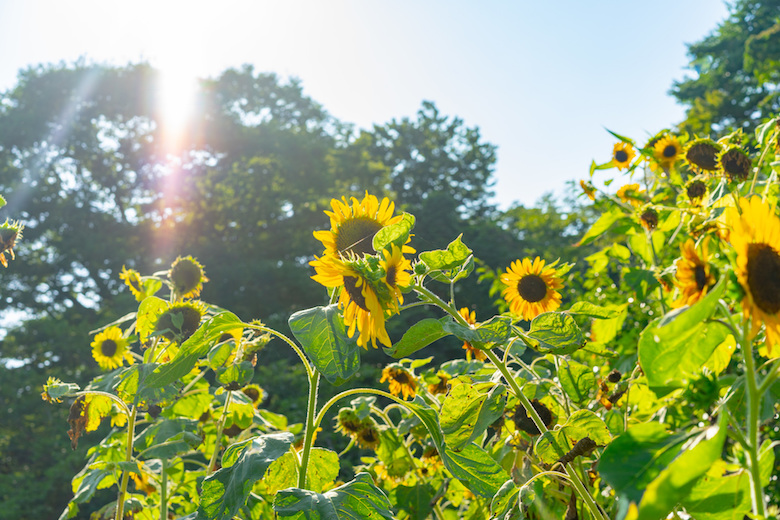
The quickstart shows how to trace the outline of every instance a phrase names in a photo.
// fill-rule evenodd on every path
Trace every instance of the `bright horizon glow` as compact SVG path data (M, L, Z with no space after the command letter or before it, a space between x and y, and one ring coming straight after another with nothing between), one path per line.
M159 83L156 87L158 96L157 116L161 126L164 149L170 154L178 155L186 144L186 136L190 133L189 131L195 106L195 97L197 86L197 77L192 73L192 68L178 62L173 61L168 63L164 62L159 66Z

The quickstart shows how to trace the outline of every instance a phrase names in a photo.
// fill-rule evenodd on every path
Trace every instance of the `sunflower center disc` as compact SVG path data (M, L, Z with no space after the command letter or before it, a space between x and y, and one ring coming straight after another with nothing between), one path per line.
M366 254L375 254L372 243L373 236L383 227L375 220L368 217L356 217L347 220L342 223L337 230L335 242L339 253L343 256L349 256L349 252L355 253L359 256Z
M670 158L675 156L677 152L677 150L676 146L672 145L668 145L664 148L663 152L663 156L667 158Z
M521 278L517 286L518 292L523 299L531 303L535 303L544 299L547 293L547 287L543 279L537 275L533 274L529 274Z
M780 256L773 248L766 244L750 244L748 248L747 275L747 282L754 301L758 308L769 314L774 314L780 311Z
M105 356L110 358L114 356L117 350L117 343L113 340L109 339L105 339L101 345L101 353Z
M707 282L707 276L703 265L697 265L694 270L694 275L695 281L697 285L698 290L701 291L705 289Z
M614 156L616 160L616 161L621 163L626 162L628 158L628 153L623 150L618 150L615 154Z
M370 311L369 310L366 305L366 302L361 290L357 285L358 280L356 277L346 276L344 279L344 287L348 294L351 300L355 302L360 308L366 311Z
M397 274L395 266L388 266L386 276L386 281L389 286L395 288L396 286L396 274Z

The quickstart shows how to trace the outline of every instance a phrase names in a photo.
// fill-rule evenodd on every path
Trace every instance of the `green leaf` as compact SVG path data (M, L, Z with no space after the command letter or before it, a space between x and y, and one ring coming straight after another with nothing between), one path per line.
M417 416L425 426L429 433L439 453L443 453L445 444L443 435L440 428L438 418L436 412L417 394L412 402L405 402L405 406Z
M605 345L613 340L621 329L627 316L627 310L628 304L614 305L606 306L607 309L613 310L618 314L613 318L595 320L591 326L591 340Z
M610 319L615 318L619 315L619 311L614 308L598 306L589 302L584 301L577 302L566 312L570 314L582 315L600 319Z
M419 255L420 260L428 266L432 270L448 270L457 268L463 265L472 253L471 249L461 242L462 233L452 242L448 245L447 250L435 250L424 252Z
M501 316L495 316L489 320L480 324L474 328L462 325L449 318L443 322L443 330L454 335L458 338L471 343L474 347L483 349L488 347L492 344L502 343L509 339L512 333L512 322L509 317Z
M645 491L639 504L639 514L637 520L655 520L665 518L679 502L691 492L697 480L707 472L715 461L719 460L726 436L726 424L722 418L720 427L716 426L707 429L704 434L707 438L684 452L670 464L650 483Z
M589 170L590 177L592 177L594 172L598 170L601 170L613 168L614 166L613 162L610 160L609 162L601 164L598 164L594 161L591 162L590 171Z
M416 323L409 328L400 340L393 345L392 348L384 348L385 353L397 359L407 357L441 338L445 337L450 334L443 330L442 321L431 318L426 318ZM446 317L441 319L449 322L449 318Z
M490 499L497 493L509 476L503 468L482 448L472 442L461 451L455 452L447 446L444 452L440 452L443 463L453 476L457 478L474 493L483 497Z
M168 306L166 301L154 296L148 296L141 302L139 306L136 324L136 329L142 342L154 331L157 318Z
M608 445L611 441L611 436L606 424L603 420L590 410L578 410L571 415L560 429L547 432L538 439L535 448L537 454L543 462L551 464L558 460L561 456L572 448L576 442L588 437L600 446Z
M652 291L660 286L660 284L656 278L654 272L649 270L634 268L629 268L625 274L624 279L627 285L636 292L637 299L641 301L646 300L651 291Z
M577 404L582 404L589 400L590 393L596 387L596 376L591 368L574 361L563 360L558 369L558 377L562 388L569 398Z
M454 451L459 451L483 434L487 428L502 416L506 403L506 388L502 385L495 385L491 383L470 384L462 383L453 387L443 402L440 415L441 429L448 447Z
M572 353L584 346L585 342L583 334L573 317L568 314L553 312L546 312L533 319L527 336L538 343L531 346L540 352L560 355Z
M404 212L400 221L396 223L384 227L375 234L372 241L373 249L378 252L387 248L392 244L400 248L408 241L411 231L415 224L415 216Z
M266 487L265 492L271 495L275 495L279 490L293 487L297 484L299 475L298 467L299 463L297 456L291 452L287 452L282 456L275 460L268 468L263 479L263 483Z
M216 380L223 385L228 385L232 383L242 387L250 383L254 374L254 367L250 361L243 361L237 364L231 364L225 367L221 367L216 371Z
M346 382L358 371L360 364L359 348L356 342L348 337L343 321L336 305L331 305L324 307L317 307L297 312L289 318L289 325L295 337L301 344L314 365L330 383L337 386Z
M663 317L650 323L640 335L638 345L639 363L647 377L649 387L660 397L667 394L674 389L687 386L688 380L698 375L717 347L727 339L730 330L720 323L704 321L711 317L716 309L718 300L725 289L725 276L705 297L691 307L669 313Z
M338 475L340 468L339 458L337 453L329 449L314 447L310 453L309 465L307 471L307 485L310 490L317 492L321 492L327 487L334 482Z
M190 372L200 358L206 356L213 345L223 333L243 327L244 323L233 313L224 311L207 320L183 343L173 360L166 364L160 366L142 383L151 388L159 388L174 383ZM144 302L150 299L146 298Z
M618 208L615 208L602 214L599 218L583 236L577 244L577 246L587 245L595 240L609 229L613 224L626 217L623 211Z
M202 486L201 502L198 511L198 518L212 519L232 518L244 504L255 482L262 478L267 469L274 461L288 452L293 440L293 436L290 432L273 433L252 438L250 443L244 442L240 455L233 465L221 469L204 479Z
M491 518L502 518L512 507L515 504L519 490L512 479L508 479L501 487L494 497L492 498L490 508Z
M0 196L0 208L1 208L6 205L6 200L1 194Z
M353 480L344 485L322 494L297 488L291 488L279 491L274 500L274 510L279 517L306 520L355 520L368 518L377 519L381 518L392 520L391 505L387 497L380 489L375 486L371 477L368 473L359 473Z
M432 512L433 508L431 504L435 491L431 485L426 483L412 486L399 485L391 491L392 503L396 504L399 509L407 513L410 520L426 520Z

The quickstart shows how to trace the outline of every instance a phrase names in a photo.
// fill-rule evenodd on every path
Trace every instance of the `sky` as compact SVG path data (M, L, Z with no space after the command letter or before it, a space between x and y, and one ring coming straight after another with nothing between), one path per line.
M485 141L497 145L495 200L503 209L516 202L531 207L545 192L562 193L568 181L586 178L591 161L608 162L615 140L604 128L640 141L684 119L684 109L668 93L674 81L689 75L686 45L707 36L729 14L722 0L657 0L653 3L619 0L498 1L424 0L239 1L113 0L0 0L0 91L14 87L19 69L44 63L70 63L78 59L118 65L146 61L178 78L214 77L227 68L251 64L259 71L300 79L304 92L340 120L362 129L406 117L414 118L424 99L435 103L441 114L460 117L468 127L478 127Z

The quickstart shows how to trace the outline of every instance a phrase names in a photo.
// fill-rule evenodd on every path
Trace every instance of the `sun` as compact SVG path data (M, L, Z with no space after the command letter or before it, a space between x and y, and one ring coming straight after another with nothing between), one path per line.
M196 107L196 97L198 82L195 72L195 68L191 66L187 62L173 59L160 60L156 85L156 115L165 147L169 153L177 155L186 145L187 138L190 134Z

